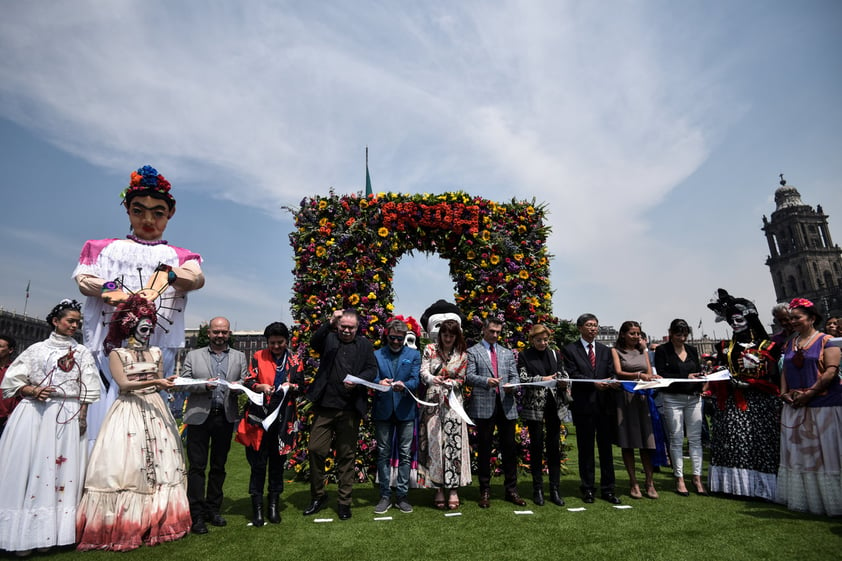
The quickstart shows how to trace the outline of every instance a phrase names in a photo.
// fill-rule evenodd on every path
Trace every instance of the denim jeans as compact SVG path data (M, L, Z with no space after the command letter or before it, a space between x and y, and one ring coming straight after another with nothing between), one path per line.
M391 421L375 421L375 436L378 448L377 470L381 497L391 497L390 487L392 446L394 441L398 448L398 469L396 485L396 492L398 500L404 498L408 493L411 464L411 450L414 428L414 420L404 421L389 420Z
M699 477L702 473L702 446L701 442L702 424L702 401L700 395L686 394L671 394L662 392L663 406L663 415L670 444L670 457L673 468L673 473L676 478L683 478L683 443L685 430L686 431L692 468L692 475Z

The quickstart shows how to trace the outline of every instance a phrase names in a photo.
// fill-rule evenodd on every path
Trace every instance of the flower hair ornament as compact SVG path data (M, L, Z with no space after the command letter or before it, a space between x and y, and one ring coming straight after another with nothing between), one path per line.
M740 314L744 317L750 315L758 316L758 312L754 303L747 299L734 297L725 290L720 288L717 292L717 297L708 303L707 307L716 313L716 322L726 321L735 314Z
M62 313L67 310L75 311L81 313L82 307L80 303L73 299L63 299L56 305L46 317L46 321L50 324L52 324L52 319L61 317Z
M386 322L387 326L392 320L398 320L403 322L407 326L408 330L415 334L416 338L420 338L420 326L418 322L415 318L411 316L396 315L389 318Z
M793 298L789 304L789 309L800 308L814 308L814 303L808 299L802 298Z
M171 203L171 206L175 205L175 198L170 194L171 185L169 181L154 168L150 165L146 165L132 172L129 185L121 192L121 200L124 202L132 193L149 192L155 192L164 196L165 199Z
M137 294L132 294L128 299L117 306L109 323L109 330L104 342L104 349L107 355L115 348L121 346L123 341L129 337L142 319L149 319L152 323L153 327L157 325L157 311L155 305Z

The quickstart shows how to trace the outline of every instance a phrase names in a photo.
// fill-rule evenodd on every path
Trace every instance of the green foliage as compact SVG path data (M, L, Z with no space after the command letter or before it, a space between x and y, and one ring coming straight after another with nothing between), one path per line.
M559 319L554 327L554 341L557 347L560 349L566 345L579 339L580 335L578 329L573 321Z
M209 346L210 341L208 333L209 329L209 323L202 323L199 327L198 334L197 332L196 348L201 348ZM236 339L233 333L229 334L228 343L229 347L235 347Z
M200 324L196 342L196 348L201 348L209 346L209 338L208 334L209 326L207 322Z

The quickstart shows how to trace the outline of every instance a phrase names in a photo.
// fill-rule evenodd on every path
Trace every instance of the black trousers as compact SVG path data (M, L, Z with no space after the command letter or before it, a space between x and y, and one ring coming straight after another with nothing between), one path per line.
M199 516L210 517L220 512L223 498L223 486L226 475L225 466L230 448L235 423L229 423L223 411L212 411L203 424L189 424L187 430L186 447L189 466L187 480L187 493L191 514L194 519ZM208 470L206 487L205 471Z
M517 452L515 442L515 429L516 419L507 419L498 400L494 413L489 419L475 419L478 443L478 473L480 490L490 489L491 473L491 454L493 436L495 425L498 431L499 445L502 456L502 464L504 476L504 485L506 492L517 492Z
M263 434L259 451L247 446L245 450L246 457L251 469L249 484L249 495L254 496L262 496L268 468L268 494L281 494L284 489L284 481L283 477L286 455L279 454L278 426L274 424L271 429Z
M616 420L613 416L595 411L583 413L574 411L573 420L576 427L576 440L578 452L580 483L581 492L595 492L595 441L599 456L600 470L600 493L614 492L615 484L615 475L613 461L613 441L616 428Z
M554 400L548 399L543 420L535 421L530 420L526 421L530 440L530 468L534 488L543 488L543 477L542 460L544 453L544 430L546 426L546 456L550 488L558 489L560 482L561 452L560 435L561 423Z

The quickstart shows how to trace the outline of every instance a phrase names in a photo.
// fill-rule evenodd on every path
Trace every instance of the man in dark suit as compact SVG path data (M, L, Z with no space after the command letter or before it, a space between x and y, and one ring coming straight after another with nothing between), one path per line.
M517 452L515 440L515 425L517 417L517 404L511 387L502 387L507 384L518 383L519 379L513 352L498 343L503 324L498 318L487 318L484 323L481 341L468 349L468 362L465 382L473 388L466 412L476 424L478 444L478 472L480 491L479 507L487 509L490 505L490 489L491 471L490 464L493 432L496 424L499 436L504 476L505 500L524 507L525 502L519 495L517 487Z
M601 498L613 504L619 504L620 500L615 494L615 476L612 449L616 427L614 390L620 385L615 382L606 381L593 383L585 382L572 383L572 413L575 426L579 463L579 472L584 503L593 503L595 492L595 468L594 445L595 439L599 455ZM563 352L565 367L571 379L613 379L615 375L610 349L604 345L595 341L599 326L598 319L592 314L582 314L577 320L577 327L580 333L580 339L564 347Z
M336 451L336 466L338 478L338 516L342 521L351 518L351 496L354 479L355 454L361 420L367 409L367 391L365 387L344 382L345 377L350 374L371 382L377 375L378 368L371 342L358 333L359 315L354 309L341 311L335 311L330 321L320 326L311 337L311 348L320 354L318 370L306 392L307 399L312 402L313 418L310 431L309 452L311 487L311 502L303 512L304 516L314 514L326 506L327 498L325 491L325 461L329 454L333 441Z
M206 521L215 526L225 526L227 522L220 513L223 497L223 485L226 475L225 467L234 429L239 417L236 394L220 384L189 386L189 394L184 415L184 422L187 426L186 449L189 464L187 492L193 522L191 532L204 535L208 532ZM207 380L222 379L232 382L242 382L247 373L247 361L243 352L229 348L230 324L226 318L216 317L210 321L208 329L209 346L191 351L187 355L183 366L182 377ZM205 488L205 472L209 463L207 486Z
M379 370L376 382L391 387L391 391L375 392L372 412L378 449L377 467L380 492L380 498L374 510L375 514L385 514L391 506L391 465L393 433L395 437L398 460L395 507L403 513L411 513L413 509L407 498L411 467L411 447L418 406L409 392L416 392L419 384L420 366L421 359L419 351L404 345L409 328L402 320L394 319L387 323L384 337L387 343L375 352Z

